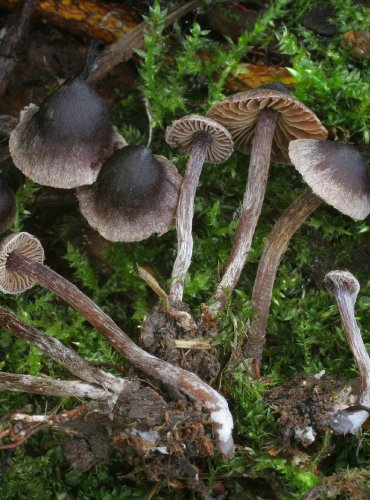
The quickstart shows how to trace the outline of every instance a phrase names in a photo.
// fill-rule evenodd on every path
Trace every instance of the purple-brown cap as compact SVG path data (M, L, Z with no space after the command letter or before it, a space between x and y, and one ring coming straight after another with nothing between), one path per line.
M269 84L252 90L238 93L230 96L224 100L217 103L208 110L208 115L226 127L230 132L234 142L235 148L245 153L250 152L255 129L259 113L266 108L272 108L280 113L276 127L272 147L272 160L289 163L288 146L290 141L297 138L327 139L327 131L313 112L298 100L291 96L289 92L283 85Z
M228 130L219 123L212 119L198 115L187 115L175 121L167 128L165 138L167 143L174 148L178 148L186 153L190 153L194 142L200 134L204 134L209 139L209 144L205 161L211 163L223 163L229 158L233 151L233 143L232 138Z
M26 275L18 273L6 265L8 257L12 252L16 252L40 263L43 263L44 259L44 253L43 248L39 240L32 235L26 232L20 232L22 233L13 234L3 239L0 244L0 291L10 294L16 294L21 293L30 288L35 284L34 280Z
M48 96L40 108L32 103L21 111L19 123L10 135L9 148L14 163L25 176L40 184L60 188L72 188L93 183L97 177L102 164L116 149L127 144L120 135L114 131L109 116L108 110L103 100L81 79L75 78L66 82L54 93Z
M305 139L293 140L289 145L289 154L291 161L315 194L342 213L356 220L363 220L370 214L370 202L368 170L367 163L361 153L353 146L336 142Z
M115 152L103 166L95 183L91 186L82 187L76 190L81 212L91 227L98 231L106 240L131 242L144 240L154 234L162 235L170 229L173 224L178 201L180 187L182 178L173 164L163 156L155 155L148 148L141 146L127 146Z

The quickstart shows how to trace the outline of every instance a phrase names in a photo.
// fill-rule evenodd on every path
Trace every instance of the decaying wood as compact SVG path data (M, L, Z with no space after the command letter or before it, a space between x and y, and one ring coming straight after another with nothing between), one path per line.
M124 35L105 49L97 58L87 81L91 84L95 84L107 75L114 67L123 62L128 61L131 57L134 49L143 48L144 44L144 32L150 28L146 22L142 22L128 33ZM201 3L201 0L192 0L192 1L184 3L172 13L168 14L165 20L165 27L170 25L183 16L194 9L197 5Z
M226 269L218 286L210 301L210 309L215 314L219 312L225 307L228 297L233 291L238 281L250 249L257 222L261 212L267 183L269 170L272 144L275 128L279 117L279 113L271 108L265 108L260 114L257 121L251 153L248 174L247 186L241 208L239 221L232 249Z
M263 252L260 259L252 294L252 304L256 312L256 316L248 330L246 348L245 353L246 357L255 359L259 365L261 359L263 346L265 342L266 330L273 288L277 271L282 257L288 247L290 240L296 232L321 203L321 199L315 195L312 191L306 191L289 206L275 224L268 237L265 243Z
M103 311L74 285L54 271L44 265L16 253L12 251L7 260L7 267L14 270L18 273L32 278L46 288L55 293L84 316L102 335L106 337L116 350L127 359L134 366L148 375L168 385L177 389L192 399L198 401L210 411L210 418L213 423L220 451L226 456L230 456L233 452L233 442L232 438L233 420L226 401L220 394L194 374L155 357L140 348Z
M112 42L131 30L140 22L140 17L136 12L128 10L123 6L116 3L107 3L97 0L44 0L37 2L37 9L35 14L44 21L53 24L58 27L66 29L71 32L81 36L87 36L108 43ZM19 0L0 0L0 6L11 10L20 4Z
M36 7L37 0L25 0L6 25L0 30L0 96L4 94L11 75L17 62L16 53L25 36L27 35L31 17Z
M117 394L126 391L131 392L137 387L136 383L116 377L111 374L91 365L77 354L74 350L65 346L58 340L53 337L46 335L40 331L24 322L11 312L0 306L0 326L7 329L17 337L25 341L36 348L45 355L61 364L69 370L69 372L81 379L92 384L97 384L112 392Z

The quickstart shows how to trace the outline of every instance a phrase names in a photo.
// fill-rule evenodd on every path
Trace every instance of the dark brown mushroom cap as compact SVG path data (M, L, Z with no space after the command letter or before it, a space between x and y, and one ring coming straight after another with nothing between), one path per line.
M223 163L229 158L233 151L233 140L228 130L219 123L212 119L198 115L187 115L175 121L167 128L165 138L167 143L174 148L178 148L188 154L190 154L194 142L201 133L211 137L205 161L211 163Z
M12 270L6 265L8 257L13 251L25 256L42 264L44 260L44 253L43 248L39 240L29 233L21 232L22 233L13 234L3 239L0 244L0 291L11 294L21 293L30 288L34 285L35 281L27 276Z
M230 132L234 141L235 148L245 153L250 152L256 124L260 111L266 108L272 108L280 113L274 134L272 149L272 160L289 164L288 147L290 141L297 138L327 139L327 131L322 125L320 121L312 111L285 91L275 85L271 84L248 91L235 94L216 104L209 109L207 115L224 125Z
M5 232L12 224L16 214L16 202L14 194L6 182L0 179L0 232Z
M163 156L153 155L149 149L139 146L128 146L116 152L104 165L94 185L78 188L76 192L81 212L91 227L98 231L101 236L110 241L120 241L131 242L144 240L154 234L162 235L170 229L174 221L182 178L173 164ZM125 167L125 156L129 157L129 165ZM152 165L153 173L149 169L149 161ZM144 177L140 181L140 172Z
M341 212L355 220L363 220L369 215L370 211L368 166L361 153L353 146L336 142L311 140L292 140L289 146L289 156L294 166L301 174L314 193L326 202Z
M113 129L105 102L87 84L84 80L76 78L68 81L46 99L40 108L32 104L23 109L20 115L20 120L17 126L10 135L9 147L12 158L15 164L27 177L40 184L60 188L72 188L83 185L91 184L95 181L102 163L118 148L126 144L119 135Z

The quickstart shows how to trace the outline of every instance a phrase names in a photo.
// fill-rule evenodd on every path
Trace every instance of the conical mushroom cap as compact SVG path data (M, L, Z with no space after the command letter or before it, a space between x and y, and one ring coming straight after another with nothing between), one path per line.
M327 131L313 112L308 108L289 94L282 85L270 84L252 90L235 94L216 104L208 110L207 115L225 126L231 134L233 139L235 148L240 151L246 153L250 152L259 112L265 108L271 108L279 112L280 114L275 130L272 147L272 159L278 161L289 164L288 147L290 140L301 138L327 139Z
M14 271L7 266L7 261L8 257L12 252L16 252L40 263L43 263L44 259L44 253L43 248L39 240L30 234L22 231L21 233L13 234L3 239L0 244L0 291L11 294L21 293L30 288L36 283L32 278Z
M173 164L163 156L153 155L149 149L141 146L128 146L116 152L103 166L97 180L94 185L79 188L76 192L81 212L91 227L98 231L101 236L110 241L120 241L131 242L144 240L154 234L161 235L168 231L173 224L178 201L181 178Z
M369 215L370 211L368 166L361 153L353 146L336 142L311 140L292 140L289 146L289 154L291 161L315 194L342 213L356 220L363 220Z
M84 80L77 78L68 81L46 99L40 108L33 104L26 107L20 114L20 120L17 126L10 135L9 147L12 158L15 164L27 177L40 184L60 188L72 188L83 185L92 184L95 180L102 164L112 153L116 149L126 144L119 135L113 129L105 103L87 84Z
M187 115L173 122L166 130L166 141L172 148L178 148L186 153L190 154L194 142L200 133L210 137L210 140L205 161L211 163L223 163L229 158L233 151L233 140L228 130L219 123L212 119L198 115Z

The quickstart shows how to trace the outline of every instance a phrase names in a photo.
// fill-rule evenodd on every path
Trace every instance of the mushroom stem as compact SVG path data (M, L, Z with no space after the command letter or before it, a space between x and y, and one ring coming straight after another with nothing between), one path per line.
M179 201L176 216L176 224L178 243L177 255L171 275L172 279L169 296L172 302L182 301L183 296L185 278L191 262L193 248L192 227L192 223L194 212L194 202L196 190L199 180L203 165L206 159L208 147L212 139L211 133L203 132L197 132L187 164L185 173L181 187Z
M228 297L233 291L238 281L250 249L252 240L258 219L261 212L267 183L270 161L272 144L274 133L280 113L270 108L264 108L260 113L257 121L251 154L249 166L247 186L245 193L240 213L240 217L232 249L226 269L211 299L209 309L214 313L220 312L226 305Z
M27 375L21 375L3 372L0 372L0 388L5 390L25 392L29 393L63 397L88 398L95 400L108 400L112 398L112 394L104 389L95 385L78 381L73 381L55 380L49 377L38 377Z
M193 373L161 360L139 348L101 309L73 284L45 265L37 262L13 251L7 258L6 266L15 272L29 277L38 282L47 289L53 292L83 315L113 346L123 356L134 366L148 375L160 380L169 386L174 386L194 400L201 402L211 413L211 419L214 424L214 430L218 440L218 446L222 454L229 457L233 452L233 442L232 438L233 420L226 401L221 395Z
M35 347L45 355L64 366L68 371L82 380L92 384L97 384L103 386L105 390L118 394L124 392L132 392L136 387L136 383L119 378L96 367L92 366L82 358L72 349L65 346L58 340L45 334L28 324L19 319L15 314L0 306L0 326L6 329L22 340Z
M312 191L306 191L289 206L275 224L268 237L265 243L262 255L260 259L252 294L252 304L257 316L253 319L249 329L245 352L247 358L253 358L256 364L256 371L258 371L262 355L263 346L265 342L266 330L274 282L281 259L288 247L290 240L296 232L321 203L321 199L315 195Z
M330 272L325 276L324 283L329 292L333 294L337 302L341 318L342 325L348 342L353 354L360 373L361 387L361 391L358 403L365 406L370 405L370 358L365 347L355 316L354 307L360 288L358 281L350 272L346 271L335 270Z

